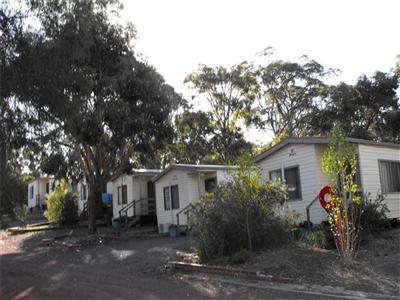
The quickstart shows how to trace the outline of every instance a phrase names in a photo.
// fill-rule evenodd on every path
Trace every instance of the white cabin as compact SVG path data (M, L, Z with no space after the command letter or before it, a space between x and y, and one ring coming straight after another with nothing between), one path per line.
M35 208L42 210L46 208L46 196L54 187L54 178L50 177L40 177L32 180L28 183L28 209L31 210Z
M201 199L205 192L212 192L215 187L219 184L230 179L230 173L237 167L222 165L201 165L179 164L173 164L167 168L154 179L156 195L156 206L158 227L160 233L164 233L168 231L170 225L177 225L177 214L180 215L179 225L187 225L187 215L184 214L185 210L192 204Z
M154 185L152 179L162 171L157 169L139 169L137 170L133 170L132 174L124 174L119 176L112 181L113 209L113 219L117 219L124 215L128 217L150 215L156 215L155 206Z
M284 140L263 153L254 158L255 162L262 172L263 180L278 180L283 179L287 182L289 191L289 200L286 204L285 211L295 211L301 214L306 221L306 208L320 192L321 188L329 184L329 179L323 172L321 166L321 159L329 142L329 138L317 137L306 137L302 138L289 138ZM383 194L387 205L390 211L387 216L391 218L400 218L400 144L382 143L359 139L349 138L347 140L356 146L358 163L357 179L364 193L370 193L373 199L379 194ZM310 216L311 222L318 224L327 219L327 214L317 200L310 208Z

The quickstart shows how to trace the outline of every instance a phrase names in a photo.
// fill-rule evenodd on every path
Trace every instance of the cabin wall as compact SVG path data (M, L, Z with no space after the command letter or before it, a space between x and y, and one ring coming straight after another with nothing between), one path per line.
M266 158L257 163L257 166L261 168L262 176L263 180L269 180L269 172L275 170L298 166L299 170L301 191L301 199L297 200L288 200L282 212L286 214L294 211L300 214L300 221L306 220L306 208L316 197L323 186L330 184L326 175L324 175L321 169L321 159L325 146L309 144L297 144L295 145L288 145ZM327 214L317 201L310 207L310 217L312 222L316 224L326 220Z
M379 160L400 161L400 149L378 146L358 144L358 147L362 186L365 193L370 193L372 199L375 199L377 194L382 192L379 170ZM389 218L400 218L400 193L390 193L385 195L385 201L390 211L388 214Z
M188 174L188 171L184 170L172 170L155 182L156 209L158 225L160 232L167 232L169 225L177 223L176 218L176 214L190 203L193 203L198 197L198 189L196 176ZM179 209L175 209L165 210L164 203L164 188L169 186L178 185L179 197ZM187 221L185 216L182 216L180 221L181 225L185 225Z

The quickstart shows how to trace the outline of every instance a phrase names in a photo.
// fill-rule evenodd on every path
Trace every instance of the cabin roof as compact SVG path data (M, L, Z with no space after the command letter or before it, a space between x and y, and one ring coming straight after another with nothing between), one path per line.
M327 144L331 141L329 137L291 137L283 140L266 151L258 155L254 158L254 162L259 162L288 145L291 144ZM346 138L349 142L357 144L361 144L377 146L393 148L400 149L400 144L391 143L383 142L378 142L369 140L354 138Z
M162 178L165 175L171 171L176 169L180 170L195 171L197 172L206 171L228 170L237 169L237 166L226 165L208 164L172 164L155 177L153 178L153 182L155 182Z

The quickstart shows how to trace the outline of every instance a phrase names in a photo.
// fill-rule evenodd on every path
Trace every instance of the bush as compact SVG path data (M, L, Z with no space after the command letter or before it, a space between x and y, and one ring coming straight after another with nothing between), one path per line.
M14 207L13 211L16 218L21 222L23 226L26 224L27 214L26 208L22 205L18 205Z
M366 196L365 194L361 203L362 214L361 215L361 226L364 233L370 233L368 234L375 233L381 231L384 227L390 226L390 221L385 214L390 211L389 210L386 203L384 201L384 197L381 195L377 195L375 199L372 199L368 193Z
M306 241L308 245L314 248L320 249L328 247L327 246L327 241L326 232L322 230L313 230L315 231L311 231L306 237Z
M52 223L65 224L73 224L78 218L77 213L77 209L76 200L74 196L70 191L70 186L66 180L59 181L54 190L50 192L47 196L47 209L44 213L45 217Z
M283 243L289 239L289 233L287 229L287 224L284 219L276 215L274 207L284 203L287 198L287 186L280 182L261 182L261 175L259 171L250 165L242 165L236 173L232 175L231 181L217 187L213 194L206 194L200 202L196 204L192 212L191 224L194 243L200 259L205 260L229 255L244 250L257 250Z
M229 262L233 264L242 264L250 260L251 256L251 252L247 250L243 249L238 252L235 253L230 257Z

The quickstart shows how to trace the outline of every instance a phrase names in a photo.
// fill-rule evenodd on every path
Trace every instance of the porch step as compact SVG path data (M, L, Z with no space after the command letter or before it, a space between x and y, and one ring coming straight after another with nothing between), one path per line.
M124 225L124 228L127 229L128 229L134 226L139 223L140 223L140 216L135 216L130 219L132 220L129 220L127 224Z

